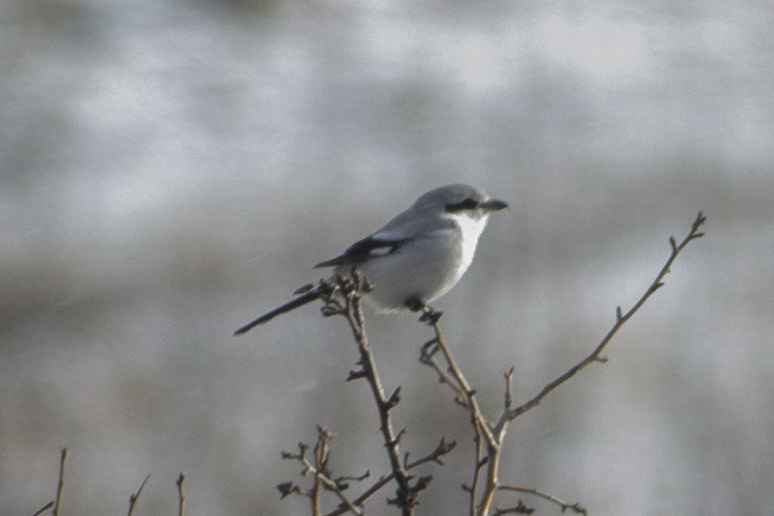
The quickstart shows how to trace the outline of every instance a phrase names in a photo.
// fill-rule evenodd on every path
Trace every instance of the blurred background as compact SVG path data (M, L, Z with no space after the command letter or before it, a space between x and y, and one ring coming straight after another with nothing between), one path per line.
M384 474L389 471L367 385L344 381L358 356L344 319L323 319L313 305L235 339L233 330L286 299L295 288L324 274L310 267L373 231L426 190L452 182L474 183L513 207L492 217L473 266L455 290L436 303L448 342L492 419L502 406L503 372L514 365L516 398L523 401L590 352L614 321L615 306L631 307L669 255L668 236L684 237L699 209L707 214L706 236L688 246L666 283L607 349L608 364L595 364L510 427L500 480L535 487L584 506L594 515L761 515L774 507L774 71L774 8L767 0L597 2L266 0L4 0L0 10L0 514L32 514L54 497L60 447L69 447L63 514L124 514L131 494L150 473L135 514L177 514L176 477L186 471L187 515L308 515L307 499L280 500L275 484L299 478L300 464L281 460L280 452L314 440L318 423L334 431L332 468L339 475ZM402 448L419 458L444 437L460 442L444 468L430 464L417 473L435 476L417 514L459 515L467 500L459 485L471 480L472 444L468 418L417 355L432 333L410 314L383 316L367 312L368 327L386 389L402 386L404 400L394 413L397 427L409 429ZM368 514L394 514L382 492L370 505ZM557 507L526 497L543 514L559 514ZM496 505L515 505L517 496L501 495Z

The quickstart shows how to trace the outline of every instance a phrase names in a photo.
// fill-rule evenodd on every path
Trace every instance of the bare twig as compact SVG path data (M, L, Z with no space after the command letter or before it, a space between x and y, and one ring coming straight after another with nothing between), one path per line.
M321 486L325 480L329 480L327 475L328 449L328 440L333 436L326 430L323 433L323 427L318 425L318 439L314 451L314 465L308 464L314 476L313 486L310 498L311 498L312 512L313 516L321 516L320 497Z
M521 499L518 499L516 507L504 508L496 508L492 516L502 516L508 514L521 514L530 515L534 513L536 509L526 506Z
M34 512L33 516L38 516L50 508L54 505L54 501L50 501L49 503L44 506L35 513Z
M321 516L320 495L321 486L333 492L338 496L345 507L354 514L359 516L363 514L363 510L350 502L343 492L347 487L343 480L339 479L332 479L328 466L329 443L334 436L327 428L318 425L318 440L314 450L314 464L310 463L302 454L301 458L307 469L306 473L314 475L314 484L311 494L313 515L317 516ZM348 479L357 480L362 480L368 477L368 472L360 477L347 477Z
M437 337L424 344L421 351L420 358L420 362L434 369L439 377L439 381L448 385L457 395L457 401L465 407L465 395L463 387L459 384L449 371L449 370L442 365L437 358L438 353L440 349L437 344Z
M507 491L512 491L526 493L534 495L549 501L559 506L563 514L569 509L577 514L587 515L587 510L579 505L578 503L571 504L552 495L539 491L538 489L513 485L503 485L498 486L498 490Z
M362 506L370 497L395 479L394 473L381 477L357 499L351 501L347 499L343 493L344 488L342 484L348 480L362 481L369 477L371 473L367 472L359 477L339 477L335 479L331 478L329 474L320 474L319 478L326 488L335 492L342 502L336 510L330 512L325 516L337 516L350 512L357 514L363 514ZM443 456L451 452L456 446L456 441L446 441L443 437L434 450L423 457L413 461L405 463L405 469L409 471L422 465L431 462L443 465ZM307 444L299 443L299 453L282 452L282 459L297 460L303 464L305 468L302 474L306 476L312 474L317 475L320 470L306 458ZM285 482L277 486L283 497L293 494L305 496L312 496L311 490L305 490L291 482Z
M178 503L179 501L178 508L179 508L178 512L178 516L184 516L184 512L185 500L183 484L185 479L185 475L182 470L176 481L176 484L178 492Z
M370 471L358 477L344 477L333 479L327 467L327 458L328 450L322 448L327 446L327 442L332 436L325 427L318 426L318 442L315 448L315 460L314 464L306 458L307 444L299 443L299 454L293 454L286 452L282 452L282 458L286 459L299 460L305 467L301 474L305 476L311 475L315 477L313 488L309 490L305 490L299 486L290 482L282 483L277 486L281 493L283 498L291 494L296 494L309 497L311 501L313 514L320 514L320 495L321 487L334 492L342 501L340 505L343 509L340 513L351 512L359 515L363 514L362 509L347 499L343 492L347 488L346 481L351 480L361 481L370 476Z
M447 345L440 328L438 320L433 323L433 328L436 334L435 343L438 346L448 365L448 369L455 381L461 390L463 404L468 407L471 413L472 421L481 428L479 428L488 446L496 444L495 436L493 435L490 427L482 413L475 395L476 391L472 389L456 363Z
M362 280L358 271L353 270L351 279L339 277L339 286L345 298L344 314L351 328L360 352L359 369L350 373L349 379L366 378L369 384L379 412L380 428L388 454L391 468L397 485L396 498L388 501L397 505L405 516L412 515L418 493L423 487L418 483L412 486L411 480L401 459L399 443L404 431L397 434L393 430L390 412L400 401L400 388L396 389L388 398L384 392L365 331L365 325L361 302L363 293L368 292L370 287L367 282Z
M469 516L487 513L479 511L478 502L478 493L481 475L483 468L489 465L490 478L494 478L495 482L490 484L496 485L496 474L499 467L499 445L498 437L493 434L489 425L482 413L475 397L475 392L469 385L463 374L457 365L446 343L439 325L439 316L429 308L425 307L420 322L426 322L432 326L436 336L422 347L420 362L433 368L438 375L441 382L449 386L456 393L455 400L468 410L474 433L475 459L473 477L470 485L463 484L461 488L469 494ZM447 365L443 367L437 357L439 350Z
M673 236L669 238L671 253L666 262L650 285L638 300L625 314L619 305L616 310L616 320L611 328L591 354L547 385L535 396L523 404L509 411L505 411L496 426L498 428L536 406L552 391L575 375L579 371L595 361L604 361L601 353L621 328L644 304L656 291L664 285L663 280L669 272L674 261L687 244L693 240L701 237L704 234L698 231L707 219L700 211L691 227L689 234L677 245Z
M341 492L346 488L345 480L361 481L370 476L332 478L327 468L327 441L322 442L318 435L318 444L315 449L315 464L311 463L305 456L308 447L301 442L298 454L282 453L283 458L299 460L305 465L304 475L314 474L315 478L313 489L306 490L289 481L276 486L284 497L294 493L312 498L312 511L315 516L320 514L319 498L322 486L334 492L341 500L339 507L326 516L335 516L349 512L362 515L364 502L383 487L394 481L397 485L395 498L388 499L388 503L398 506L404 516L413 514L419 492L427 488L432 477L428 476L420 477L412 483L413 478L408 471L428 462L443 464L442 457L453 449L457 443L442 440L434 451L416 461L409 462L407 454L401 459L400 442L405 433L405 429L395 432L392 425L391 410L400 403L401 391L399 386L388 397L382 386L371 349L366 334L361 302L362 296L371 290L372 285L353 268L350 278L340 274L333 280L321 280L319 284L324 305L322 310L323 316L342 315L347 319L358 347L360 355L357 369L350 371L347 380L366 379L376 403L380 421L380 429L389 460L391 473L381 477L358 498L351 501Z
M326 469L328 465L328 437L332 437L327 432L324 436L321 427L317 426L317 443L314 448L314 466L312 466L314 477L314 482L312 486L312 516L322 516L322 510L320 507L320 489L323 482L328 479L326 474Z
M56 497L52 512L53 516L59 516L61 504L64 482L65 465L68 452L67 448L62 448L60 456L60 463Z
M615 323L591 354L547 385L535 396L520 406L513 408L512 382L513 368L505 374L505 390L502 415L494 426L490 425L482 413L472 390L453 358L446 343L438 323L438 317L425 307L421 321L429 322L437 336L423 346L419 361L435 369L441 382L447 384L454 391L457 401L468 410L474 428L476 449L473 483L469 486L463 484L463 489L469 493L470 501L469 516L485 516L489 513L495 493L499 490L520 491L538 496L557 504L565 511L569 509L584 515L586 510L576 504L570 504L550 495L540 492L535 489L499 484L498 477L500 451L508 424L516 418L539 404L551 392L593 362L605 362L602 352L621 328L664 283L664 279L676 258L689 242L704 235L699 230L706 220L705 216L700 212L692 224L689 234L678 244L674 238L670 237L671 254L654 280L635 304L625 313L617 306ZM520 500L516 507L495 510L495 514L528 514L531 509L523 505ZM439 349L449 367L444 368L434 357ZM479 499L478 491L481 475L486 467L486 479Z
M296 494L309 497L310 493L303 490L298 485L291 482L283 482L276 486L281 494L281 500L288 496L292 494Z
M132 516L137 501L140 495L150 476L150 474L148 474L143 481L140 486L136 493L131 494L129 500L129 505L128 516Z
M365 331L361 301L362 295L370 290L371 285L359 275L358 271L353 270L351 278L339 276L335 283L328 280L321 280L322 293L321 297L325 304L322 311L325 316L342 315L347 319L358 346L360 357L357 370L350 371L347 381L363 378L368 381L379 412L380 428L389 458L391 474L379 478L368 490L355 500L351 501L343 494L344 479L353 480L362 480L368 477L368 473L360 477L345 477L333 480L326 469L327 461L327 444L320 441L322 435L318 426L318 443L315 449L315 465L304 456L308 446L300 442L298 454L282 453L283 458L299 460L305 465L304 475L314 474L315 478L313 489L305 490L290 481L277 485L283 497L293 494L308 496L312 499L312 514L320 515L319 495L321 486L334 492L341 500L341 505L327 516L335 516L349 512L363 514L362 505L370 496L394 480L397 484L396 497L387 502L397 505L404 515L412 515L419 491L425 490L431 480L430 476L421 477L412 484L409 470L431 461L442 464L442 456L450 452L457 443L442 440L434 451L416 461L408 462L408 453L402 460L399 443L406 431L394 432L390 411L399 404L401 391L399 386L388 397L384 392Z
M430 462L435 462L442 465L443 463L442 457L452 451L456 445L455 441L448 442L442 438L438 446L430 453L426 456L405 465L406 470L409 471L423 464ZM394 472L386 476L383 476L359 497L351 502L359 507L375 493L390 482L394 480ZM348 511L346 507L340 506L339 508L327 514L326 516L338 516Z
M474 476L472 485L466 489L470 498L470 516L488 514L493 497L499 483L498 478L501 445L505 432L505 425L495 434L482 412L475 397L475 392L471 387L456 363L446 343L439 325L438 319L433 319L432 325L436 335L435 341L448 365L448 369L455 382L461 387L463 396L462 405L466 407L469 412L475 435L476 449L476 460L474 470ZM486 480L481 498L477 501L480 473L486 468Z

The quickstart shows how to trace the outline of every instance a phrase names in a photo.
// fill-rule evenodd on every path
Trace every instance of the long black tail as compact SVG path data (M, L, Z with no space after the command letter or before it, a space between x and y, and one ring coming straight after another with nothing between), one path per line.
M298 296L287 303L270 311L244 326L238 329L234 332L234 336L241 335L247 332L256 326L268 321L277 316L304 305L319 298L320 296L318 289L313 289L305 294Z

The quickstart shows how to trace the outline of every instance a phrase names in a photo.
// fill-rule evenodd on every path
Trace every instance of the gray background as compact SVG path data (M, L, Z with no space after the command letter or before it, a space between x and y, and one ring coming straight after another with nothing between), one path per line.
M333 467L338 474L386 473L376 415L365 384L343 382L358 356L342 319L322 319L312 306L237 339L230 332L322 274L309 268L371 232L429 188L457 181L475 183L513 206L492 219L473 266L455 290L437 303L450 344L489 415L501 408L502 373L513 364L517 398L523 401L590 351L613 322L615 305L631 306L669 255L668 236L683 237L699 209L708 215L707 236L688 247L662 289L610 346L607 365L594 365L511 427L500 479L541 489L586 506L593 515L761 515L774 507L774 308L772 261L774 250L774 8L766 1L639 2L387 1L5 0L0 12L0 514L31 514L54 496L59 448L70 447L63 514L124 514L129 494L151 473L136 514L176 514L176 474L187 471L187 515L306 514L306 500L280 500L274 485L299 478L300 465L280 460L280 451L314 439L318 422L335 432ZM367 312L371 337L387 388L403 387L404 401L395 412L396 424L409 430L403 447L417 457L433 448L442 435L461 443L445 467L425 467L437 478L422 499L419 514L459 515L466 500L458 485L470 481L471 442L468 418L416 357L431 333L408 314L380 317ZM383 506L384 492L368 514L395 514ZM559 513L555 507L530 499L544 515ZM508 494L496 503L516 503Z

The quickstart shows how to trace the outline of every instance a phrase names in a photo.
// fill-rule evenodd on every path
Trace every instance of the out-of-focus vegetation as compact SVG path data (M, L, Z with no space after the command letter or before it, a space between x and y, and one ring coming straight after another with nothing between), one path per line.
M377 418L363 386L343 382L357 357L341 321L322 319L313 307L284 317L238 340L230 332L321 274L309 267L363 237L433 186L458 181L474 183L512 204L484 234L476 262L457 288L437 303L448 342L486 409L501 403L502 373L513 364L516 398L525 399L588 352L613 321L615 305L634 302L670 250L665 237L679 234L700 209L708 215L707 236L686 252L662 289L608 350L609 363L592 369L511 428L503 477L581 502L594 514L758 515L771 511L774 468L774 224L774 40L774 8L765 1L721 2L367 2L7 0L0 5L0 447L0 514L31 514L52 498L60 446L70 450L63 514L121 514L131 491L151 472L135 514L174 514L176 477L186 470L186 514L301 514L304 501L281 500L273 486L298 474L279 454L313 438L318 422L334 431L335 468L340 474L383 473ZM441 437L468 437L468 420L416 359L429 333L409 315L379 316L368 313L370 334L387 388L404 387L398 423L409 428L403 447L417 455L431 450ZM471 444L463 441L451 456L422 500L424 514L453 514L464 500Z

